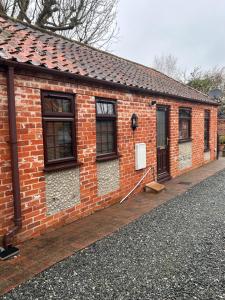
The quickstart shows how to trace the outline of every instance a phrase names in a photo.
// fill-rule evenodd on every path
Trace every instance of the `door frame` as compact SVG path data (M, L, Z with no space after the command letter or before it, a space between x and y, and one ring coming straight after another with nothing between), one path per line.
M156 157L157 175L157 181L160 182L166 181L170 179L171 179L170 170L170 106L168 105L161 104L157 104L156 109ZM157 137L157 110L161 108L165 111L166 111L166 135L168 140L167 149L166 162L167 174L162 174L161 177L159 173L158 175L158 156Z

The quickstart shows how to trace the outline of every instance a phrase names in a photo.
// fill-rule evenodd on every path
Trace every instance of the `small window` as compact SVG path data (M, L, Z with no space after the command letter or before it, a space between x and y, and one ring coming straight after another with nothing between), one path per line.
M67 164L76 160L75 145L75 125L74 118L75 120L74 103L74 96L70 94L57 93L49 92L42 92L42 109L43 127L44 145L45 163L45 167L54 166L62 166L62 164Z
M206 110L205 109L204 122L204 151L209 151L210 149L209 143L210 141L210 111Z
M117 154L116 131L116 123L117 119L116 114L116 103L117 102L103 99L97 99L96 102L96 138L97 158L101 158L105 157L106 158Z
M189 141L191 138L191 109L185 108L180 108L179 111L179 141Z

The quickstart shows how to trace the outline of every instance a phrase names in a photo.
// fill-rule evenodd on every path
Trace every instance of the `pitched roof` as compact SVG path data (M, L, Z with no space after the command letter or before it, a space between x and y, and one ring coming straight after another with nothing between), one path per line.
M57 70L94 79L99 79L107 82L116 83L131 88L138 88L146 91L183 98L199 102L216 104L215 102L206 95L171 78L153 69L134 62L129 61L111 54L77 42L69 40L60 36L50 33L33 26L29 26L22 22L16 21L10 18L0 15L0 58L6 60L11 60L24 63L27 63L49 69Z

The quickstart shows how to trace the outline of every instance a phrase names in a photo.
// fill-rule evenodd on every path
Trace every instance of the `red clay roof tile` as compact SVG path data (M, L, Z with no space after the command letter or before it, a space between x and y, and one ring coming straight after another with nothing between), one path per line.
M12 60L44 67L50 69L56 69L65 72L76 74L87 77L99 79L105 81L116 83L130 87L135 87L152 92L160 93L166 95L170 95L196 101L211 103L216 103L207 96L155 70L137 63L133 62L79 43L64 38L27 25L7 17L0 16L0 58L7 60Z

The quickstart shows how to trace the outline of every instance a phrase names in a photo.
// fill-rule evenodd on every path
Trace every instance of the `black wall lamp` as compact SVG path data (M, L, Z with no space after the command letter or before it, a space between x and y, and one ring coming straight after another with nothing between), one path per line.
M133 112L131 119L131 127L134 131L138 126L138 116L134 113Z
M152 100L149 104L150 108L151 107L157 104L156 100Z

